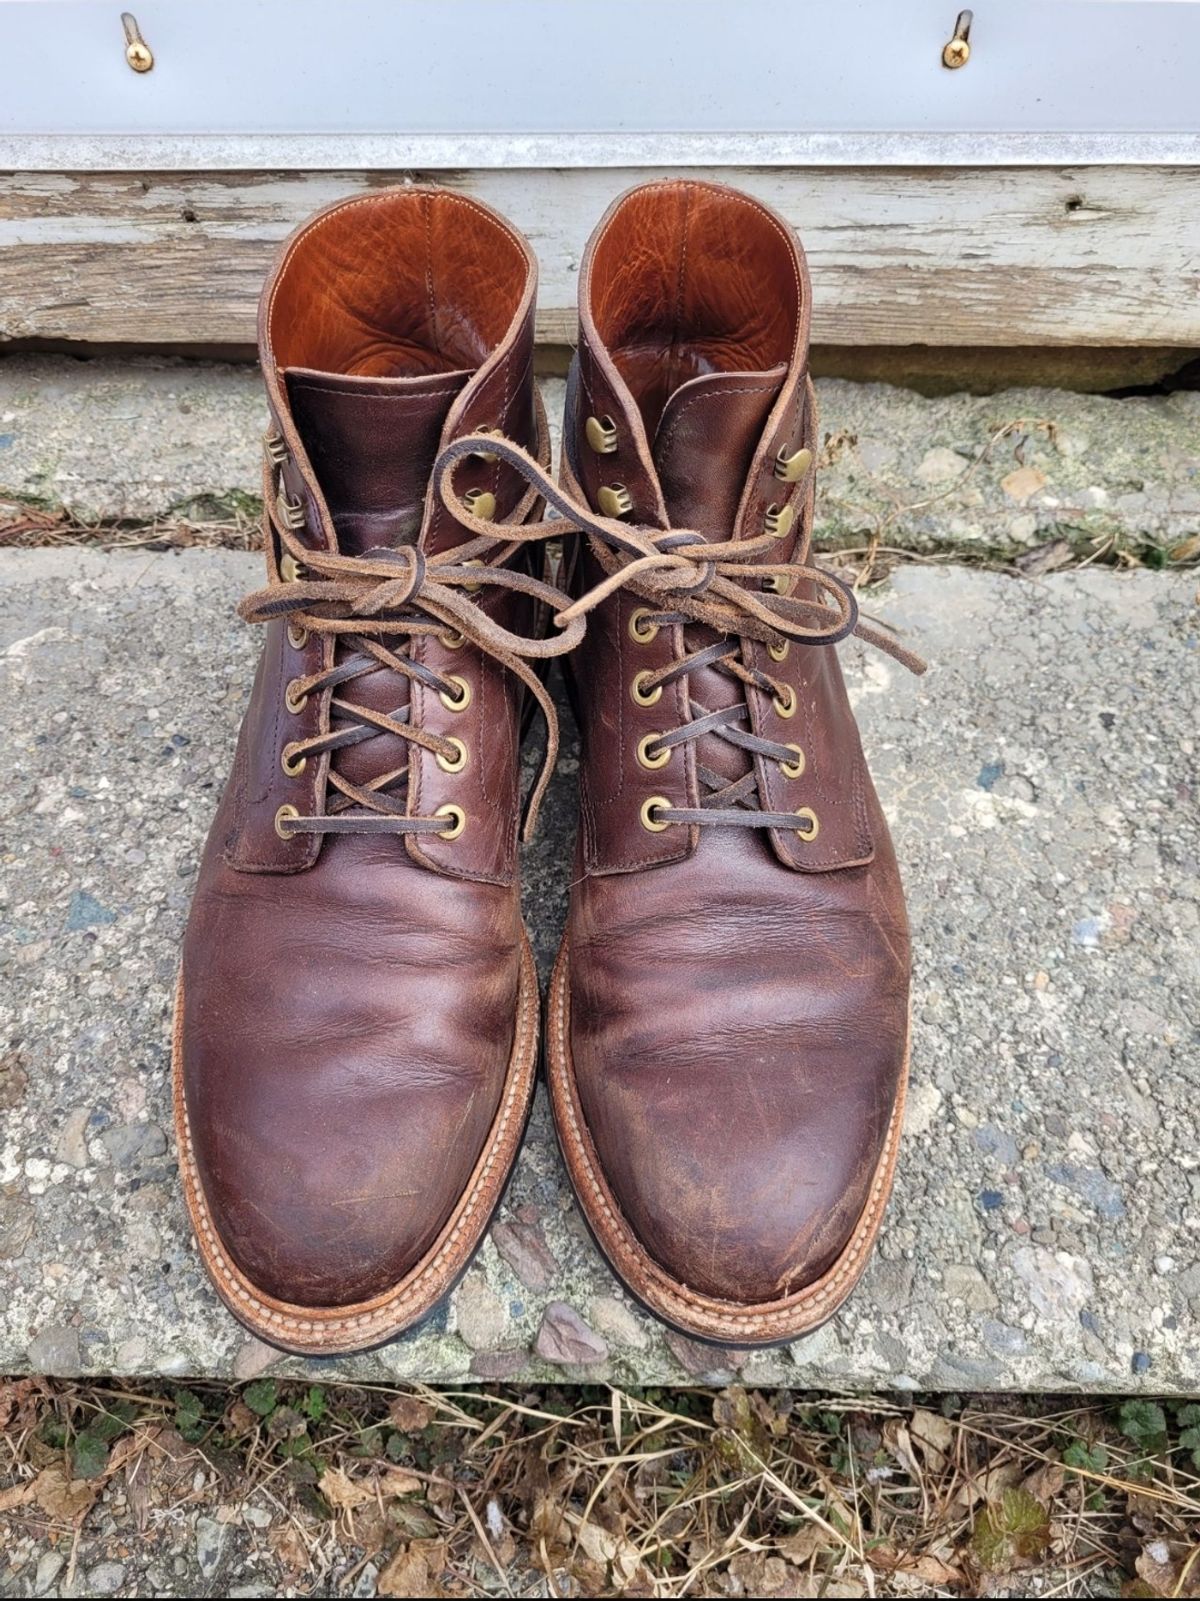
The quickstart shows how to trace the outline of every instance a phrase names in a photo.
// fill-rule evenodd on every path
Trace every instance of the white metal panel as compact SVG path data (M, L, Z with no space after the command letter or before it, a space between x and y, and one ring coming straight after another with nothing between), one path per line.
M0 164L16 167L186 166L455 166L838 162L1189 161L1200 159L1200 0L977 0L968 65L948 72L940 58L960 7L948 0L127 0L156 59L153 71L136 75L125 62L119 5L106 0L0 0Z

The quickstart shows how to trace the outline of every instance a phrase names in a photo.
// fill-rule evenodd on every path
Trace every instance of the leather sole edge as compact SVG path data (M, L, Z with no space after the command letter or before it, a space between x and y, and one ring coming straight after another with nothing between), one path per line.
M197 1168L184 1095L182 1063L183 973L176 988L172 1049L174 1119L181 1178L189 1219L203 1265L221 1300L243 1327L272 1346L293 1355L318 1356L359 1353L390 1342L423 1320L453 1288L472 1262L506 1189L524 1138L536 1082L540 1034L539 986L530 943L523 930L517 1018L505 1089L490 1134L462 1197L428 1252L399 1283L368 1301L331 1308L316 1308L277 1300L259 1289L237 1266L221 1240L209 1212Z
M718 1346L756 1348L787 1344L815 1332L837 1312L856 1286L868 1262L891 1195L902 1130L909 1073L911 1024L906 1038L903 1067L883 1150L872 1181L868 1201L841 1255L820 1279L785 1298L755 1305L725 1301L688 1288L668 1274L641 1245L605 1181L579 1103L570 1048L569 948L564 936L549 984L546 1039L546 1073L551 1107L568 1176L591 1233L612 1270L638 1302L677 1333Z

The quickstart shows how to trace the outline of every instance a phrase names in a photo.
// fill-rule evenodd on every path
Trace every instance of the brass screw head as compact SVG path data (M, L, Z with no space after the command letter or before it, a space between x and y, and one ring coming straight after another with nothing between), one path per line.
M945 45L942 54L942 62L945 67L951 69L960 68L966 64L970 55L970 46L966 39L954 38Z

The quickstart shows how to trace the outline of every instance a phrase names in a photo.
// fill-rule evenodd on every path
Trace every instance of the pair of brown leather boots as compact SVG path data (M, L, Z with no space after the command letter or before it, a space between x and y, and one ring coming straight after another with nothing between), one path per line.
M532 373L536 263L526 240L487 207L454 192L408 187L334 204L293 235L264 287L260 353L271 414L264 465L268 583L240 608L267 638L227 787L209 838L186 937L175 1026L176 1114L186 1197L205 1264L224 1302L256 1335L293 1352L327 1354L378 1345L420 1320L451 1288L482 1241L522 1142L541 1041L537 979L518 904L519 747L535 705L550 724L546 763L532 797L531 818L558 748L544 666L564 655L583 740L577 870L544 1029L549 1090L566 1165L591 1232L630 1292L678 1331L746 1347L795 1339L833 1313L861 1273L890 1190L907 1075L909 951L901 884L832 645L854 631L913 667L916 660L858 617L852 592L808 561L817 423L807 361L811 293L803 253L786 224L757 200L719 186L673 180L639 186L612 205L589 243L580 272L580 343L568 386L561 479L550 478L547 430ZM563 539L561 578L549 581L545 540Z

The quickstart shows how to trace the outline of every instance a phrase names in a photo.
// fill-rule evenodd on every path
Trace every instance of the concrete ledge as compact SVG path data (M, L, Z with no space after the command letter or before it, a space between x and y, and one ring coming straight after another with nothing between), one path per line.
M754 1383L859 1387L1194 1390L1200 1383L1200 1163L1194 1117L1200 1083L1200 816L1196 805L1200 638L1193 579L1085 572L1034 584L976 572L902 567L875 607L933 660L923 682L853 648L848 665L870 757L905 866L917 950L913 1095L896 1196L867 1279L834 1324L790 1349L733 1359L669 1337L626 1301L592 1250L568 1196L543 1107L538 1110L501 1223L450 1305L412 1336L365 1359L278 1367L353 1378L500 1379L559 1371L632 1383L742 1375ZM234 600L259 578L259 558L230 552L107 556L70 549L0 554L0 718L8 760L3 791L0 1017L7 1046L0 1064L0 1370L249 1376L277 1360L231 1322L207 1286L184 1224L168 1118L168 1006L197 854L225 774L258 642L232 615ZM568 877L574 761L566 756L539 841L527 860L528 911L543 968L555 945Z
M825 450L818 495L817 538L822 546L855 547L875 536L884 546L1008 561L1051 540L1065 540L1068 558L1092 555L1107 543L1156 564L1200 553L1200 393L1122 400L1035 388L927 399L907 390L829 379L817 383ZM251 519L260 510L260 436L266 415L255 368L145 359L81 361L58 357L11 357L0 361L0 528L18 503L31 503L88 523L127 519ZM557 379L544 385L552 426L557 428L565 386Z

